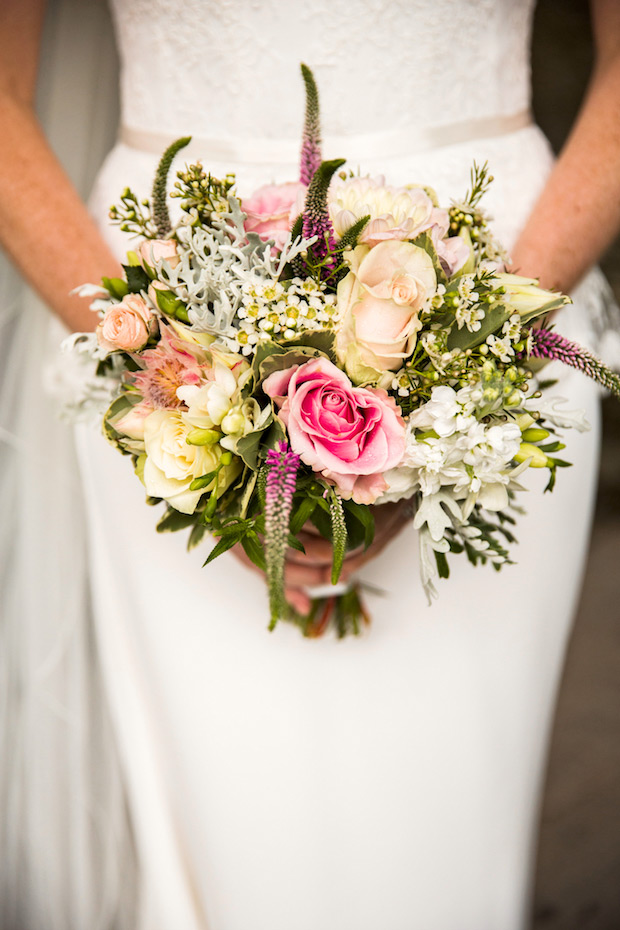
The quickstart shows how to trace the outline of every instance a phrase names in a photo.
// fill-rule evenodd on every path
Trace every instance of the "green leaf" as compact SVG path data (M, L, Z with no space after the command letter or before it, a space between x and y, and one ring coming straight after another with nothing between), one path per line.
M456 348L464 350L477 346L485 342L487 337L500 329L512 313L512 309L499 302L486 308L485 316L481 323L481 328L476 332L471 332L464 326L461 330L454 324L447 340L447 346L449 350Z
M290 347L295 347L301 350L308 349L313 349L335 361L335 356L333 348L335 337L334 331L326 329L322 329L303 333L293 338L282 343L283 346Z
M239 540L231 535L230 536L224 537L219 540L209 554L202 567L204 567L237 544Z
M246 517L251 499L257 482L258 474L256 471L251 471L238 498L239 506L239 513L242 518Z
M310 497L305 497L293 511L290 522L290 527L291 533L296 534L300 532L304 525L311 517L316 507L316 500Z
M266 571L266 567L265 558L262 546L255 532L251 531L241 539L241 544L248 558L262 571Z
M150 278L140 265L122 265L126 274L128 290L132 293L138 293L143 290L147 290L150 284Z
M449 568L447 558L445 553L441 552L435 550L435 556L438 572L439 577L445 579L449 578Z
M291 533L288 534L287 543L288 547L300 552L305 553L305 548L301 542Z
M357 246L359 238L371 218L369 213L356 221L344 232L337 244L337 252L341 253L349 246L352 250Z
M207 531L207 529L205 525L201 523L196 523L193 527L189 536L187 546L188 551L196 547L201 541Z
M324 500L319 500L316 502L320 505L315 509L310 518L311 521L316 528L323 537L328 540L331 539L331 521L329 511L329 506Z
M102 280L102 284L111 295L121 301L128 293L129 289L127 282L120 278L114 277L115 278L103 277Z
M279 442L287 440L286 429L278 417L274 417L272 425L266 432L264 440L264 447L266 450L271 449L275 449Z
M156 528L157 532L173 532L184 529L193 525L196 521L196 514L185 514L170 507L157 524Z
M123 454L131 454L132 450L124 445L128 438L123 434L115 429L114 423L121 419L132 407L140 401L140 396L124 392L113 401L104 415L103 420L103 433L107 440L113 445Z
M522 325L532 320L549 313L566 305L567 301L566 297L562 296L553 299L534 309L520 315Z
M264 360L275 354L282 354L285 350L276 343L270 340L258 342L258 344L255 352L252 366L257 377L261 365Z
M258 369L258 383L262 381L275 371L285 370L295 365L305 364L310 358L325 357L330 357L329 353L308 344L311 336L321 337L322 331L316 333L308 334L303 345L289 349L282 348L279 354L270 355L261 362ZM328 333L329 339L315 340L326 345L333 343L333 333ZM292 341L288 341L287 346L291 345Z
M144 468L147 458L146 452L136 457L134 463L134 471L137 477L138 477L142 484L144 484Z
M345 517L351 517L359 523L363 530L363 540L364 548L368 549L374 539L375 525L374 517L369 507L355 502L353 500L344 502L345 513ZM347 528L350 524L347 520Z
M549 443L538 445L542 452L548 453L560 451L566 448L566 444L559 441L555 441Z
M437 279L438 284L447 285L447 279L444 271L441 265L437 252L429 232L423 232L412 241L412 244L424 250L432 260Z
M260 429L254 430L241 438L237 441L235 450L237 455L239 455L247 467L254 471L257 467L261 442L266 439L266 434L274 422L273 414L271 413Z

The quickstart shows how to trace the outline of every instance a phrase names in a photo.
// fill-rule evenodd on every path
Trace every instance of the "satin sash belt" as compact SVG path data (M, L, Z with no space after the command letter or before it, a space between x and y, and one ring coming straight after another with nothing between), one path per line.
M414 128L362 135L327 136L323 139L322 148L327 158L344 157L349 161L378 159L404 156L479 139L487 139L513 133L532 124L531 113L526 110L508 116L486 117L419 130ZM187 159L200 158L206 161L228 163L281 164L296 164L299 159L301 144L299 139L272 139L248 137L244 139L206 138L194 136L191 142L180 154ZM122 125L118 141L141 152L161 154L176 137L164 133L145 131Z

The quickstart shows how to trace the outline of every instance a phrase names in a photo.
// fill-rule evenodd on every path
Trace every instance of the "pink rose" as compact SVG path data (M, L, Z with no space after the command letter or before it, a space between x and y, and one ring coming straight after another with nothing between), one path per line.
M264 242L272 238L277 248L281 250L297 217L302 212L307 189L300 181L276 185L270 185L262 187L249 197L242 200L242 209L247 215L245 230L256 232Z
M165 260L172 269L180 263L177 242L171 239L148 239L141 242L139 249L140 258L147 271L149 266L153 270L158 262Z
M108 351L120 350L127 351L136 351L144 347L157 324L156 319L143 299L136 294L129 294L119 303L112 306L106 313L103 319L97 328L97 335L99 344Z
M271 374L263 383L263 389L279 406L279 415L287 428L291 447L309 467L334 483L343 497L364 504L372 504L388 488L382 474L401 463L405 449L405 425L396 402L383 390L354 387L344 373L324 357Z

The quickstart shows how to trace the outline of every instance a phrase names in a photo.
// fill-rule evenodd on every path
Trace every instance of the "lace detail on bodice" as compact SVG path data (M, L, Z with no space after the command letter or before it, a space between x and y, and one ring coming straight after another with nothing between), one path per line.
M298 138L302 116L303 90L298 64L303 60L314 69L321 92L324 133L341 135L437 126L485 116L509 115L529 107L529 45L533 0L366 0L314 0L313 4L300 0L154 0L112 0L122 64L122 103L124 123L140 129L223 138Z

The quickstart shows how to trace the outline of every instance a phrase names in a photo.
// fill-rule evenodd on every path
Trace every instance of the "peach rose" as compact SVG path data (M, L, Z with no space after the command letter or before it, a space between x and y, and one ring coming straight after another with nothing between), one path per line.
M419 312L428 298L434 296L437 281L432 261L426 251L410 243L397 240L387 240L370 249L359 245L352 254L350 261L351 272L338 286L337 304L342 320L337 334L335 347L340 361L345 364L350 375L356 380L354 366L364 365L379 372L399 369L404 359L412 354L420 327Z
M121 302L112 306L107 312L97 328L97 336L100 346L110 352L117 350L128 351L137 351L144 347L157 324L156 319L143 299L138 294L128 294Z
M172 269L180 263L180 258L178 252L177 241L170 239L148 239L141 242L138 250L141 261L147 272L155 268L156 264L164 259Z

